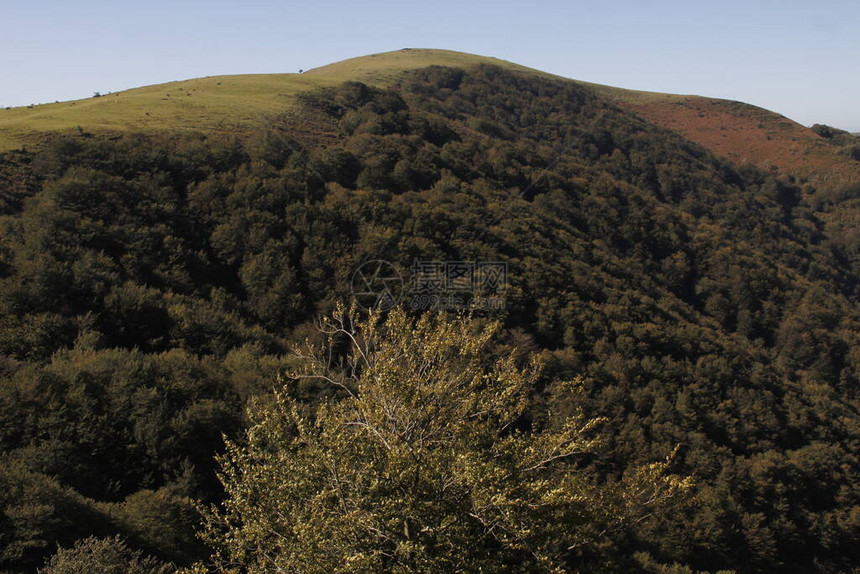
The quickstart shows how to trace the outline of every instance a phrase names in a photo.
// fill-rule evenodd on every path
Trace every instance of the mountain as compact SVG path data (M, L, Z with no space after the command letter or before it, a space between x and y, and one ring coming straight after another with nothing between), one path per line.
M216 133L243 132L258 126L262 118L295 105L295 96L306 90L353 80L375 85L383 85L396 79L403 71L431 65L444 65L470 68L484 62L535 74L539 72L496 59L440 50L402 50L343 61L303 73L214 76L132 89L81 100L0 110L0 150L7 150L38 142L45 133L72 133L79 127L88 132L97 133L137 131L188 130Z
M272 115L295 107L297 95L307 90L355 80L379 87L397 83L404 72L431 65L454 66L469 70L482 64L499 66L531 77L562 78L502 60L445 50L405 49L397 51L354 58L301 73L216 76L137 88L76 101L0 109L0 151L15 149L25 145L37 145L52 134L138 132L180 131L239 134L252 132ZM837 142L774 112L739 102L703 97L637 91L569 80L592 89L614 103L662 127L672 130L737 165L748 164L784 177L791 183L806 187L806 199L832 228L832 235L855 251L858 241L853 223L860 212L856 190L860 177L860 139Z
M825 207L812 202L823 190L750 162L734 162L648 117L647 100L706 105L680 96L626 95L494 60L448 52L413 50L365 57L298 74L200 79L4 114L2 137L28 146L0 156L0 492L0 568L16 572L102 553L188 565L209 553L193 535L198 520L190 499L218 504L225 496L216 473L224 436L240 442L249 423L271 404L274 387L304 405L335 401L339 394L318 380L284 377L303 362L292 345L325 342L314 321L359 296L386 295L415 313L475 306L475 321L499 320L504 328L492 345L496 356L520 361L537 354L545 365L514 432L527 433L578 409L603 422L594 444L570 467L606 492L636 469L662 460L672 474L694 479L689 497L581 544L550 543L561 570L597 572L842 572L860 563L860 455L860 317L856 252L824 217L849 211L851 194ZM406 520L390 533L422 544ZM727 103L731 117L742 117L749 108ZM578 392L561 382L582 377ZM830 140L845 135L819 128Z
M185 129L216 132L245 130L258 124L261 117L293 105L296 94L308 89L352 80L378 86L395 83L404 71L432 65L454 66L469 69L481 64L495 65L538 77L553 77L549 74L497 59L443 50L406 49L350 59L298 74L271 74L208 77L132 89L83 100L0 110L0 151L39 141L39 134L56 132L69 133L78 128L97 133L112 131L149 131ZM801 184L809 182L821 189L832 189L860 181L860 162L852 159L814 131L771 111L738 102L711 98L636 91L581 82L623 107L661 126L678 132L720 156L739 164L750 163L760 168L786 174Z

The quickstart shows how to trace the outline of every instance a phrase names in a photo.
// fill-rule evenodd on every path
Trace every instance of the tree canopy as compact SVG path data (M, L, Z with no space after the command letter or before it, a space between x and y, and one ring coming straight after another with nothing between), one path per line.
M579 409L540 422L526 418L539 373L534 357L522 360L515 354L495 358L491 348L499 323L480 325L463 317L452 319L428 313L415 320L397 309L384 322L379 314L364 320L342 311L322 323L327 339L320 348L309 347L299 370L286 375L286 388L271 403L251 405L246 444L231 443L222 459L222 478L227 494L223 511L215 507L208 516L206 538L218 548L223 571L238 563L248 572L298 571L303 572L562 572L575 565L577 556L607 531L640 521L690 486L688 480L666 475L667 462L633 469L621 481L603 482L583 468L581 460L594 455L601 420L586 418ZM340 392L310 407L289 397L290 380L316 377Z

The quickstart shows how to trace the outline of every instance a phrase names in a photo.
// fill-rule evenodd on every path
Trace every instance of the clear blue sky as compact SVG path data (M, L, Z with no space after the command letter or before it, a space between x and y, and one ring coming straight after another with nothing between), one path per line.
M408 47L443 48L494 56L576 79L638 89L713 96L746 101L774 110L804 124L825 123L860 132L860 0L728 0L705 2L689 0L487 2L453 1L421 2L375 0L340 2L307 0L300 3L257 0L163 1L31 0L0 5L0 105L9 106L89 97L94 92L117 91L137 86L208 75L297 71L356 56Z

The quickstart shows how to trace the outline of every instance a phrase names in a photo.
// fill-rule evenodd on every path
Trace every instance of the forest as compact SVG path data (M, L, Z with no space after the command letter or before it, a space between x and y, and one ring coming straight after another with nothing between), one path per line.
M255 538L243 477L285 462L272 454L279 440L293 441L304 417L334 425L346 395L367 384L348 364L349 350L319 323L350 307L354 272L364 261L388 261L407 277L415 261L488 261L507 264L505 308L472 313L392 310L392 341L438 343L441 354L452 352L436 336L477 338L475 370L512 356L507 371L523 401L498 407L522 441L544 441L560 415L600 424L575 427L587 449L563 474L585 477L589 503L627 517L624 505L607 502L659 465L649 480L672 494L652 512L599 529L599 511L578 532L601 532L556 552L569 530L491 541L465 527L446 552L426 549L402 519L411 554L362 554L349 567L333 558L328 571L445 572L441 557L476 549L514 548L498 563L468 562L461 571L513 571L516 562L526 571L633 573L765 572L816 573L860 572L860 319L857 306L860 243L828 235L810 190L746 165L735 165L606 101L585 86L481 65L472 71L435 66L406 73L387 89L354 82L302 93L300 110L269 118L249 135L180 133L95 135L82 129L0 157L0 572L273 572L280 551L293 571L315 571L286 549ZM305 376L304 346L328 348L359 387ZM391 362L390 376L420 381L420 375ZM515 491L550 496L524 477ZM346 461L359 455L331 437ZM475 445L491 439L470 426ZM387 498L369 486L363 496ZM482 482L469 474L474 495ZM529 360L542 366L527 374Z

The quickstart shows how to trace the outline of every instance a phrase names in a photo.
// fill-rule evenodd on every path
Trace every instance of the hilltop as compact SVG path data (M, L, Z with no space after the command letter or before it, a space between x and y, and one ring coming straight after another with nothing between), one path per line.
M306 91L347 81L358 81L375 86L396 85L406 71L432 65L472 69L481 64L498 66L531 77L563 78L499 59L445 50L404 49L396 51L353 58L300 73L213 76L131 89L80 100L0 110L0 151L38 144L46 135L79 131L98 133L141 131L197 131L226 134L245 133L265 123L269 117L295 108L297 95ZM637 91L570 80L589 87L619 105L663 127L674 130L736 164L748 164L786 176L798 183L809 183L822 190L835 191L860 181L860 162L840 153L838 148L815 132L777 113L740 102L704 97Z
M74 133L79 128L90 133L130 132L195 131L214 133L243 133L258 127L274 114L280 114L294 107L297 94L320 87L331 86L347 81L359 81L372 85L385 85L396 81L404 71L432 65L456 66L469 69L482 63L497 65L531 74L541 73L501 60L442 50L403 49L398 51L355 58L299 73L214 76L141 87L79 100L14 108L0 109L0 151L38 144L46 135Z

